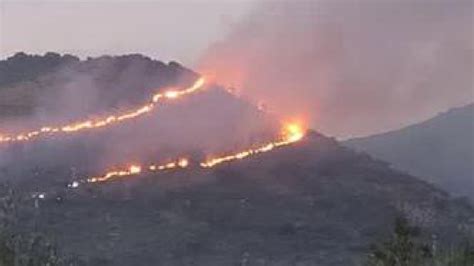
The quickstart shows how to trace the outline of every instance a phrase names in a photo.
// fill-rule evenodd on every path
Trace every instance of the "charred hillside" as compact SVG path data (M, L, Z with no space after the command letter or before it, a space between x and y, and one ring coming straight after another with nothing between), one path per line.
M304 140L292 146L279 149L274 152L223 165L213 169L190 168L181 172L133 177L71 190L52 189L45 200L40 202L36 225L56 236L64 251L78 254L92 265L324 265L354 265L360 261L370 244L389 232L395 217L401 214L428 232L427 239L433 234L445 245L473 235L474 211L468 204L453 201L447 194L416 178L390 169L387 164L355 152L315 132L311 132Z

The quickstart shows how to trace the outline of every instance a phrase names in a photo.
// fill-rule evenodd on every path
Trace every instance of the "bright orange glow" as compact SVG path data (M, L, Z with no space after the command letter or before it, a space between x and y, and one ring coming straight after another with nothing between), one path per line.
M23 142L43 135L47 136L61 133L65 134L69 133L77 132L89 129L102 128L114 124L139 117L152 111L160 100L164 98L169 99L175 99L193 94L202 89L203 89L206 81L205 78L201 77L190 87L183 90L171 90L164 93L157 93L151 97L151 102L136 109L119 115L112 115L105 118L96 119L79 122L75 122L67 125L54 127L50 126L46 126L42 127L38 130L23 133L19 133L16 135L0 135L0 143Z
M305 131L304 127L300 124L296 122L292 122L292 123L285 124L283 130L282 134L286 137L286 139L290 141L295 142L303 138L305 133Z
M142 173L144 168L139 165L132 165L126 169L122 170L116 170L110 171L101 176L93 177L89 178L86 180L88 183L92 183L103 182L120 177L134 176ZM162 165L149 165L146 169L150 172L154 172L166 170L177 169L182 169L188 167L188 159L182 158L175 161L170 162Z
M129 172L132 174L137 174L141 172L141 167L139 166L133 165L129 168Z
M168 98L169 98L173 99L178 97L179 96L178 91L168 91L165 93L165 97Z
M178 166L182 168L186 168L189 164L188 160L184 158L182 160L181 158L178 162Z
M299 141L303 138L305 134L305 130L300 125L296 124L288 124L283 127L282 133L282 137L278 140L265 144L253 149L250 149L234 153L228 155L224 155L212 158L205 161L200 164L202 168L210 168L223 163L237 160L241 160L250 156L258 154L263 153L269 152L278 147L285 146L292 144Z
M200 163L199 166L203 168L211 168L224 163L238 160L242 160L251 156L269 152L279 147L290 145L301 140L305 136L305 131L301 125L294 123L285 124L281 133L281 137L277 140L261 145L255 148L252 148L237 152L210 158ZM183 169L188 167L190 163L188 159L184 158L183 158L160 165L149 165L148 167L144 168L138 165L132 165L124 170L116 170L108 172L102 176L88 178L87 181L89 183L104 182L114 178L138 175L142 173L142 169L146 169L150 172L156 172L175 169Z

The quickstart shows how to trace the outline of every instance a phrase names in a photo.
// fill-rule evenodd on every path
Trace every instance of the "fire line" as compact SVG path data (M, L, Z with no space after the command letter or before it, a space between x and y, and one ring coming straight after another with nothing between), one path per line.
M262 153L270 152L276 148L289 145L299 141L304 137L304 131L299 125L295 124L289 124L284 127L282 134L284 136L279 140L267 143L260 146L256 148L240 151L232 154L224 155L208 159L200 164L201 167L206 168L211 168L222 163L245 159L245 158Z
M153 165L155 164L149 166L145 169L138 165L132 165L126 169L121 170L117 170L108 172L102 176L91 177L86 180L87 183L91 183L104 182L118 177L122 177L136 175L140 174L147 170L150 172L157 172L167 170L178 169L182 169L187 167L189 163L186 158L182 158L165 164L159 165Z
M90 129L102 128L113 124L117 124L127 120L130 120L141 116L152 111L160 101L177 99L197 92L204 88L205 82L205 78L201 77L190 87L183 90L169 90L163 93L158 93L153 95L150 102L134 110L118 115L111 115L105 118L86 120L88 121L77 122L61 126L54 127L50 126L45 126L33 131L21 133L14 135L0 135L0 144L5 143L23 142L46 135L69 134Z
M206 169L215 167L221 164L244 159L259 154L269 152L277 148L293 144L303 139L305 135L303 128L297 124L286 124L282 131L281 137L277 140L260 145L260 146L233 153L210 158L204 161L199 164L200 167ZM137 164L133 164L126 168L121 170L113 170L104 174L105 175L91 177L86 179L85 183L93 183L104 182L121 177L134 176L144 173L145 171L152 172L159 172L167 170L175 170L187 168L190 164L189 160L184 157L164 164L158 165L153 164L146 167ZM74 188L78 186L70 186ZM75 184L78 184L76 180Z

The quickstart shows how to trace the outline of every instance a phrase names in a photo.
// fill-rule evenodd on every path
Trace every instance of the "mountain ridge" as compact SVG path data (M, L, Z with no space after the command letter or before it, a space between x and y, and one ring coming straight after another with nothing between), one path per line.
M0 62L0 119L13 119L21 117L26 118L39 114L43 116L53 116L58 113L67 113L81 116L119 107L137 105L149 100L148 97L158 89L166 87L184 87L193 83L197 79L198 74L174 61L166 64L140 54L133 54L117 56L102 56L83 60L68 54L62 55L50 52L42 56L38 55L29 55L20 52Z
M473 198L474 184L474 102L467 105L451 109L423 122L390 132L342 142L346 145L359 150L367 152L375 157L389 162L396 168L407 171L426 180L436 184L454 194Z

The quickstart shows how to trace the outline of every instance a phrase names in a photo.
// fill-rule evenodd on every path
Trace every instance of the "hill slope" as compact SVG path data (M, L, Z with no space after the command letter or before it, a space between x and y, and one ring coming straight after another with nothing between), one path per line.
M189 85L197 78L197 74L175 62L165 63L137 54L118 56L104 56L82 60L70 55L61 55L54 53L48 53L42 56L19 53L5 60L0 60L0 120L22 116L22 120L32 115L52 117L57 116L66 116L66 118L82 117L89 114L93 114L113 108L120 108L137 105L147 101L149 96L158 89L170 86L182 86Z
M470 237L474 231L474 211L470 206L453 202L447 194L411 176L391 170L382 162L375 161L363 154L358 154L319 134L311 133L303 142L273 152L208 170L204 170L192 167L182 172L134 177L67 191L60 187L48 186L46 200L40 202L37 225L57 237L60 244L66 251L78 254L93 265L292 265L356 265L367 251L369 244L379 239L389 231L395 217L402 212L414 223L438 235L441 243L449 243L461 237ZM56 195L60 195L61 201L56 201Z
M438 236L440 243L446 244L474 234L474 210L469 205L453 200L444 192L423 181L392 169L382 162L342 146L335 141L312 131L303 142L248 159L210 169L202 169L195 166L179 172L134 177L101 184L82 185L77 189L65 188L71 179L94 174L123 161L166 160L168 156L190 151L197 158L223 150L239 148L267 137L258 133L265 118L262 112L222 90L211 90L171 105L163 105L159 112L119 126L74 135L42 139L28 143L8 146L0 149L0 180L9 182L28 202L35 217L21 214L19 225L22 230L47 232L57 239L63 252L77 254L92 266L167 265L301 265L357 265L372 242L376 241L389 231L396 215L403 214L413 223ZM137 55L114 57L102 57L52 66L50 70L33 71L32 78L7 80L0 90L0 101L7 111L18 105L28 116L40 109L47 113L80 114L141 103L153 88L184 83L195 74L174 63L166 64ZM75 105L84 89L97 89L84 94L99 92L92 99L100 99L99 104L89 106ZM61 100L63 107L44 95L57 97L56 93L70 97L73 101ZM32 199L39 192L45 192L45 199ZM211 144L215 146L211 151L205 151ZM64 87L72 90L62 94Z
M395 131L373 136L345 141L345 145L367 152L375 157L391 163L395 167L425 179L456 195L467 196L474 200L474 103L463 107L456 108L441 114L427 121Z

